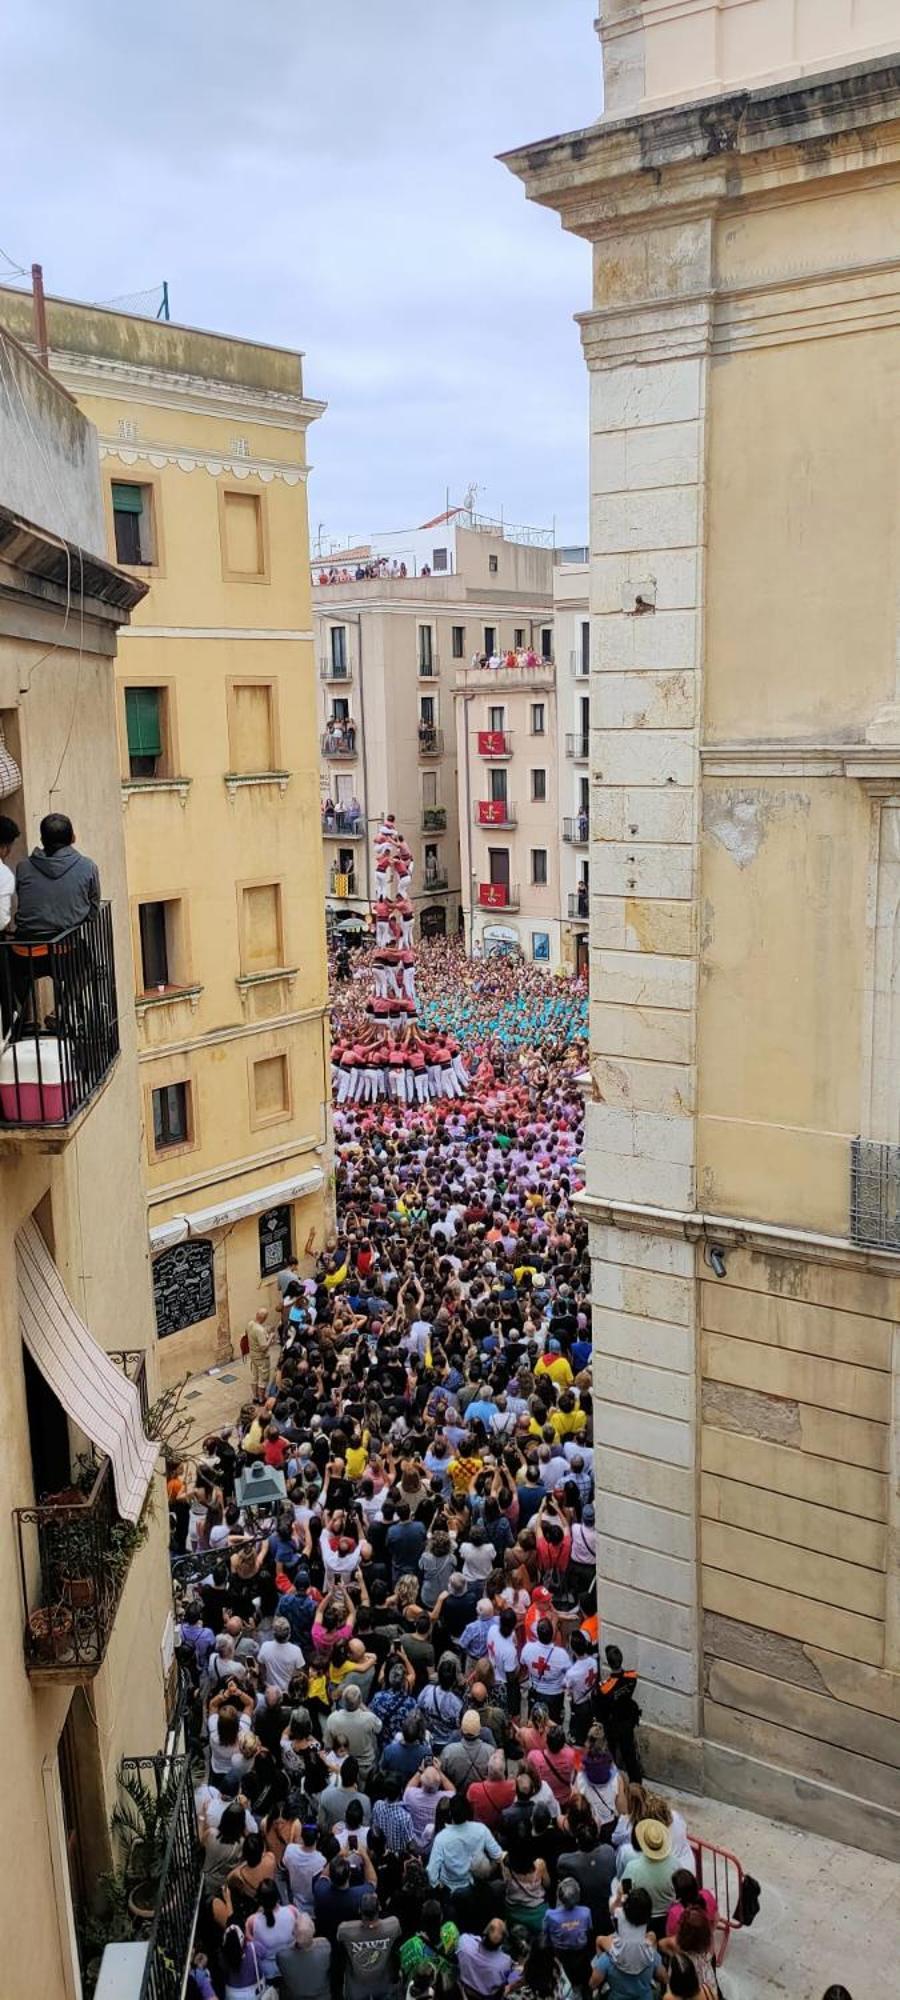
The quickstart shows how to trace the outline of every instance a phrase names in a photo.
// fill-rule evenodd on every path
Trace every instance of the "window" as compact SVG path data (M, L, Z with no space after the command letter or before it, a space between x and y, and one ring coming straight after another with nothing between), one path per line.
M531 770L531 797L534 802L545 802L547 796L546 781L547 777L546 768L536 768Z
M542 628L541 633L541 656L543 660L551 660L553 656L552 643L552 628Z
M544 962L549 960L550 954L550 943L549 934L542 932L532 932L531 936L532 948L532 957L534 961Z
M130 778L155 778L163 775L167 765L166 748L167 690L163 688L138 686L125 688L126 734Z
M524 628L514 628L514 647L516 651L524 650L525 644L525 632Z
M253 1122L257 1125L275 1121L291 1114L290 1087L288 1059L286 1054L277 1054L252 1061L251 1069Z
M508 804L508 777L506 765L491 766L488 773L489 789L489 797L492 803Z
M431 625L420 625L418 629L418 661L420 674L432 674L434 664L433 629Z
M448 569L448 551L446 547L433 549L432 564L432 568L435 573L446 572Z
M182 985L181 905L177 898L141 903L138 907L138 921L140 948L140 971L141 991L145 994Z
M330 654L333 673L342 674L347 673L347 628L343 626L331 626L330 631Z
M488 710L488 729L492 732L498 732L502 733L505 729L505 706L491 706Z
M230 770L238 774L269 773L277 767L274 721L274 687L271 682L232 682L229 691L229 744Z
M452 658L461 659L465 657L465 626L455 625L452 628Z
M262 496L258 493L220 489L223 554L223 565L226 575L238 579L261 579L266 572Z
M531 733L535 735L543 735L545 731L545 703L533 703L531 707Z
M113 481L112 486L112 500L116 555L116 560L128 566L151 565L155 562L155 542L153 516L153 491L152 486Z
M429 726L434 726L436 718L435 713L435 696L420 696L420 722Z
M510 889L510 855L508 849L489 848L488 852L489 874L489 880L492 885Z
M547 886L547 850L541 848L531 849L531 876L532 884L538 886Z
M492 626L485 626L484 631L484 651L489 657L495 654L496 650L496 628Z
M497 554L491 553L489 556L489 573L493 574L497 574L499 570L499 560Z
M585 776L579 777L579 813L589 814L590 804L590 780Z
M424 771L422 775L422 802L423 808L435 808L437 804L437 773L433 771Z
M350 717L350 707L349 698L341 697L332 697L331 704L331 721L348 721Z
M581 621L581 656L580 661L581 673L586 676L590 674L590 621Z
M191 1117L190 1084L179 1082L152 1090L153 1142L156 1151L189 1143L191 1136Z
M248 976L278 969L284 965L282 926L281 887L275 882L245 887L242 891L241 959L242 973Z

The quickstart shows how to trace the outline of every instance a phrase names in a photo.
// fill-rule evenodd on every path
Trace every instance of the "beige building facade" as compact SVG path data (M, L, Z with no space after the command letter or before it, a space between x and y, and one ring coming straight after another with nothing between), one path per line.
M0 1919L11 1946L0 1989L77 2000L81 1993L76 1926L111 1855L109 1824L120 1757L159 1751L164 1741L172 1640L165 1491L152 1447L140 1442L130 1500L86 1427L93 1398L109 1391L139 1425L134 1405L157 1394L158 1376L140 1149L139 1091L115 708L115 639L143 592L107 560L96 436L69 396L17 343L0 334L0 724L21 782L3 759L1 813L21 828L8 865L39 843L38 824L48 811L65 812L74 822L79 849L97 862L103 903L97 917L68 930L62 942L27 948L7 931L0 939L0 1424L0 1590L4 1611L0 1650L5 1725L4 1778L9 1855L0 1890Z
M457 935L461 911L469 912L469 828L479 795L473 766L466 796L466 741L458 735L457 700L473 656L519 645L552 654L552 551L517 540L497 524L476 524L465 510L455 509L410 537L385 537L348 560L314 564L314 578L365 564L381 554L396 568L402 559L408 572L337 582L315 581L314 596L319 663L322 836L326 863L326 894L332 922L368 911L374 884L372 838L387 811L393 811L415 857L412 893L419 935Z
M314 661L307 535L306 431L325 406L305 396L301 354L52 299L47 304L51 367L99 430L107 554L148 586L119 652L117 697L119 789L128 871L129 945L141 1081L144 1174L163 1374L169 1380L235 1354L240 1333L259 1305L275 1301L274 1274L292 1252L304 1263L322 1248L331 1215L327 1001ZM0 320L28 337L30 298L0 291Z
M897 668L897 328L900 317L900 58L868 58L897 24L889 7L654 6L604 9L609 119L508 157L527 189L594 247L594 306L579 317L591 384L591 1062L586 1199L593 1262L600 1601L604 1638L617 1638L640 1669L652 1770L895 1856L900 1852L900 1608L898 1489L900 1242L896 932L900 738ZM714 28L726 69L696 59L698 27ZM847 63L798 80L798 69Z

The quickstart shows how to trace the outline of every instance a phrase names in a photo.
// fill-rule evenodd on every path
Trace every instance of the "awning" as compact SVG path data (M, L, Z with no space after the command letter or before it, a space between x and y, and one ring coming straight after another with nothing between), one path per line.
M214 1229L224 1227L315 1192L324 1185L324 1170L317 1166L287 1180L256 1189L224 1201L213 1207L174 1217L149 1228L151 1251L159 1251L176 1243L207 1234Z
M142 1509L159 1449L144 1433L138 1391L89 1332L66 1293L58 1271L36 1224L31 1219L17 1234L16 1247L20 1332L29 1353L72 1421L111 1462L119 1511L125 1519L136 1523Z

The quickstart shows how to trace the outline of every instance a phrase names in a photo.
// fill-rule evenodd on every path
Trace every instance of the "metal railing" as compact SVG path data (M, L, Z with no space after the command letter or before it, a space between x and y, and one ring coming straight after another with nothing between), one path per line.
M422 808L421 828L424 833L446 831L447 821L447 808L434 806Z
M345 681L352 678L352 669L349 660L342 663L337 663L327 656L322 656L320 660L320 678L326 682Z
M477 732L477 749L480 756L487 759L496 758L506 758L512 755L513 743L512 732L504 730L486 730Z
M321 816L321 824L323 836L330 837L338 836L361 841L365 832L365 820L361 811L350 815L345 808L336 807L329 811L323 810Z
M443 730L433 725L420 723L418 729L418 741L419 755L426 757L443 755L444 741Z
M590 678L590 661L585 659L580 648L570 650L570 669L575 679Z
M588 732L579 732L566 734L566 756L581 761L587 760L589 754L590 738Z
M193 1942L203 1871L203 1852L199 1840L190 1756L160 1753L155 1756L124 1758L120 1766L121 1779L134 1778L150 1792L154 1806L162 1814L165 1839L156 1891L155 1907L147 1938L147 1953L138 2000L181 2000Z
M44 942L14 935L0 939L0 1127L27 1128L68 1125L101 1086L119 1054L119 1036L111 905L102 903L95 916Z
M355 897L357 892L355 871L342 870L335 864L331 867L329 892L331 896L341 900Z
M900 1147L857 1137L851 1143L850 1233L852 1242L862 1246L891 1250L900 1249Z
M109 1350L109 1357L138 1389L141 1418L146 1421L149 1413L149 1401L146 1365L146 1350Z
M321 748L324 755L334 759L354 759L357 754L356 740L357 734L357 725L352 721L331 725L321 735Z
M515 826L517 817L515 805L507 800L476 800L474 812L475 824L488 828L495 827L510 828Z
M506 885L494 883L480 883L478 897L479 906L484 909L504 910L509 911L518 909L520 897L518 885Z
M422 878L424 890L432 892L447 889L449 877L447 867L440 867L430 871L426 870Z
M688 1839L693 1852L698 1887L711 1893L718 1912L713 1920L713 1948L718 1966L724 1963L731 1935L744 1927L741 1914L744 1871L738 1859L730 1852L689 1834Z
M590 912L589 907L589 889L585 886L574 893L569 893L568 900L568 915L570 920L588 921Z
M590 829L589 817L587 813L583 813L571 818L564 818L562 823L563 841L575 844L585 844L589 841Z
M427 662L420 657L417 663L417 671L419 679L426 680L439 678L440 666L439 656L435 652Z

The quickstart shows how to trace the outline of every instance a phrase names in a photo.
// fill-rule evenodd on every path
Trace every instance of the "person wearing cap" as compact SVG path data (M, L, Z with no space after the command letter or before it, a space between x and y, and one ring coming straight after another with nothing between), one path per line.
M449 1742L441 1754L441 1768L459 1790L466 1790L473 1781L483 1779L487 1772L493 1746L482 1731L481 1718L476 1710L468 1709L462 1714L459 1736Z

